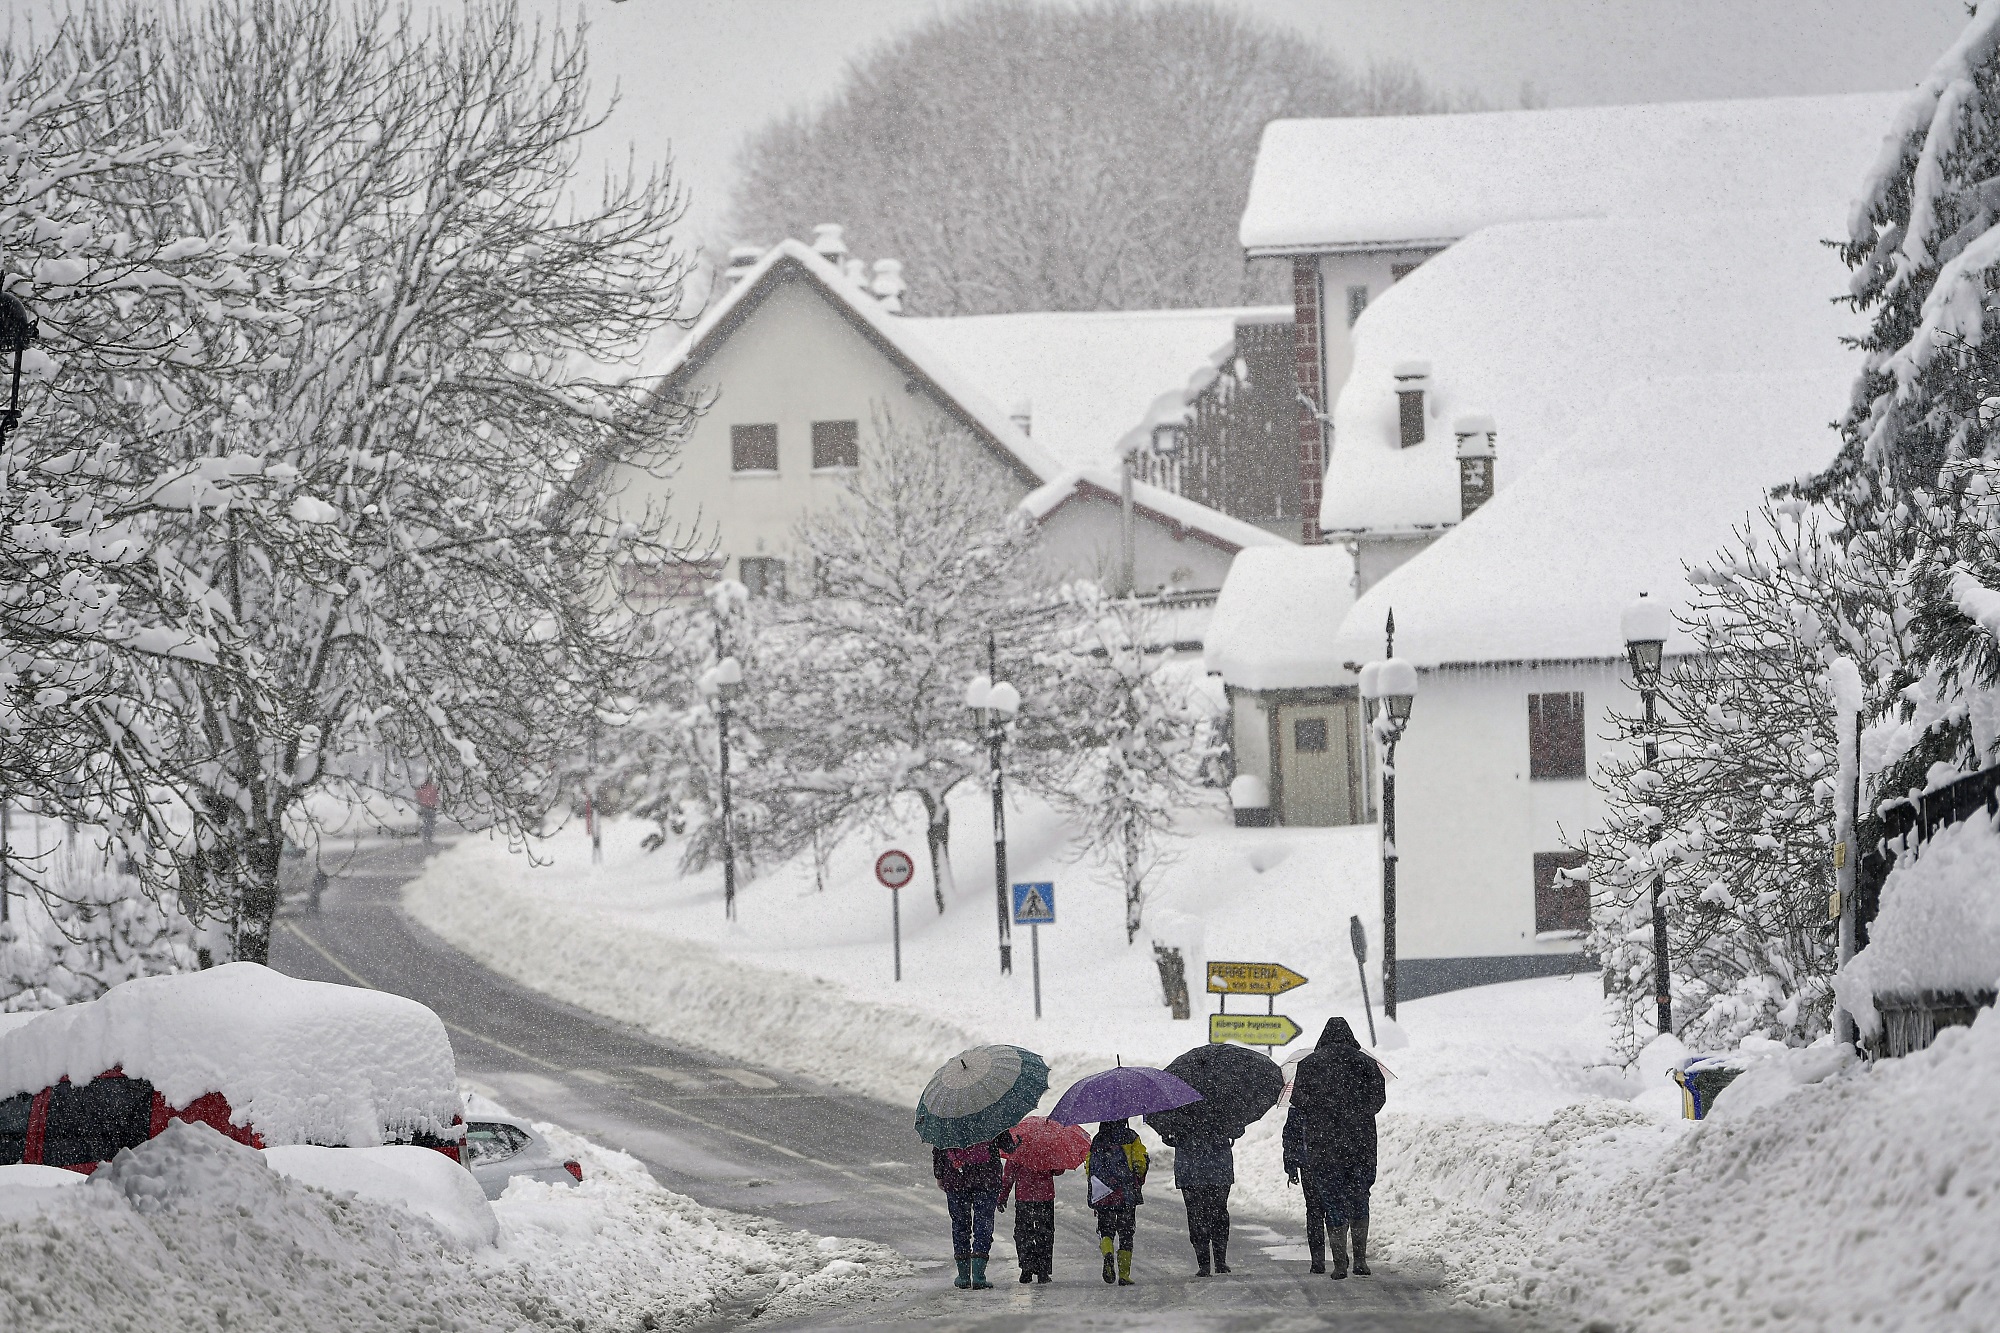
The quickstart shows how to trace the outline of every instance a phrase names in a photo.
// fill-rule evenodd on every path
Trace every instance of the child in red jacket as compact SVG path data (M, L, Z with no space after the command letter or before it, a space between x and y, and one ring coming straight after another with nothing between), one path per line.
M1014 1224L1014 1237L1020 1269L1020 1283L1035 1281L1046 1284L1052 1280L1054 1177L1063 1171L1040 1171L1023 1168L1009 1157L1002 1176L998 1207L1004 1212L1011 1191L1018 1203Z

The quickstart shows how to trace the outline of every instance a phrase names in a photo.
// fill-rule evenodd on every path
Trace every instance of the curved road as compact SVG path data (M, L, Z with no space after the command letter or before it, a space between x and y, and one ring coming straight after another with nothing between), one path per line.
M1458 1308L1428 1281L1378 1270L1375 1278L1337 1283L1307 1274L1303 1260L1273 1260L1263 1248L1295 1241L1248 1217L1236 1218L1232 1277L1194 1281L1178 1195L1169 1188L1154 1189L1142 1211L1133 1289L1106 1288L1097 1278L1097 1247L1087 1211L1066 1194L1058 1204L1057 1281L1049 1286L1016 1286L1008 1213L998 1220L992 1293L956 1293L943 1277L950 1264L948 1218L906 1109L840 1091L784 1071L750 1067L675 1044L558 1002L495 975L412 923L400 910L401 887L422 866L423 850L410 842L389 842L361 851L327 890L319 915L287 912L273 938L272 965L297 977L389 990L416 999L438 1012L450 1031L461 1077L518 1112L551 1121L638 1157L661 1183L704 1204L765 1217L816 1233L862 1237L895 1247L923 1268L898 1298L784 1324L788 1328L863 1326L1003 1330L1042 1326L1054 1319L1104 1328L1253 1329L1433 1330L1456 1333L1506 1326Z

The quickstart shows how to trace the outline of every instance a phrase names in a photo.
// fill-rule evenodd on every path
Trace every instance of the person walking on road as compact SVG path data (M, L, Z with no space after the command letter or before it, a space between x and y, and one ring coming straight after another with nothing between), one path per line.
M952 1228L954 1258L957 1271L954 1285L961 1289L991 1289L986 1273L995 1214L1003 1173L1002 1154L1013 1147L1012 1135L1004 1132L990 1141L963 1148L933 1148L933 1174L941 1190L945 1191Z
M1347 1236L1352 1231L1354 1273L1369 1276L1366 1251L1369 1222L1368 1198L1378 1167L1376 1117L1386 1101L1385 1081L1379 1064L1361 1049L1346 1019L1337 1017L1329 1020L1314 1051L1299 1062L1294 1080L1287 1130L1296 1122L1303 1152L1305 1188L1317 1193L1324 1212L1333 1259L1332 1279L1344 1279L1348 1274Z
M1143 1204L1143 1186L1149 1166L1149 1156L1145 1146L1124 1118L1102 1122L1093 1138L1086 1169L1089 1204L1096 1213L1104 1282L1132 1286L1131 1270L1137 1207Z
M1054 1177L1064 1172L1024 1168L1010 1156L1003 1171L997 1207L1004 1212L1011 1194L1016 1202L1013 1230L1021 1283L1039 1282L1045 1284L1051 1281L1054 1238Z
M1317 1191L1309 1187L1304 1190L1306 1236L1310 1260L1309 1271L1314 1274L1326 1274L1326 1215ZM1305 1161L1302 1132L1303 1122L1288 1118L1282 1133L1283 1164L1290 1186L1298 1186Z
M1234 1182L1233 1139L1216 1132L1200 1132L1164 1137L1174 1151L1174 1186L1183 1193L1190 1241L1197 1259L1197 1278L1232 1272L1226 1260L1230 1226L1228 1197Z
M427 848L433 844L435 831L441 799L441 791L434 778L427 775L424 782L415 789L415 798L418 808L422 844Z

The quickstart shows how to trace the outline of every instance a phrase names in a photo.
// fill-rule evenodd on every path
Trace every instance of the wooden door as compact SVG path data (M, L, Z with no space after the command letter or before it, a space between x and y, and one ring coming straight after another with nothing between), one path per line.
M1356 788L1359 778L1351 705L1341 702L1317 704L1283 704L1279 705L1277 744L1281 790L1281 820L1287 826L1321 827L1352 824L1359 819Z

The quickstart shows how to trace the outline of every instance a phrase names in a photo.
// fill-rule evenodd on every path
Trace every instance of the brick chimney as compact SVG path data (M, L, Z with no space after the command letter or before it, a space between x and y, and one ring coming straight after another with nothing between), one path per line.
M1397 364L1393 371L1398 401L1400 445L1406 448L1422 443L1426 437L1426 397L1430 375L1430 363L1421 361L1408 361Z
M1460 478L1461 518L1468 517L1493 496L1496 430L1493 418L1486 415L1467 415L1457 419L1454 424Z
M1306 255L1294 257L1294 355L1302 544L1321 544L1320 511L1326 466L1324 452L1321 328L1321 284L1318 258Z

